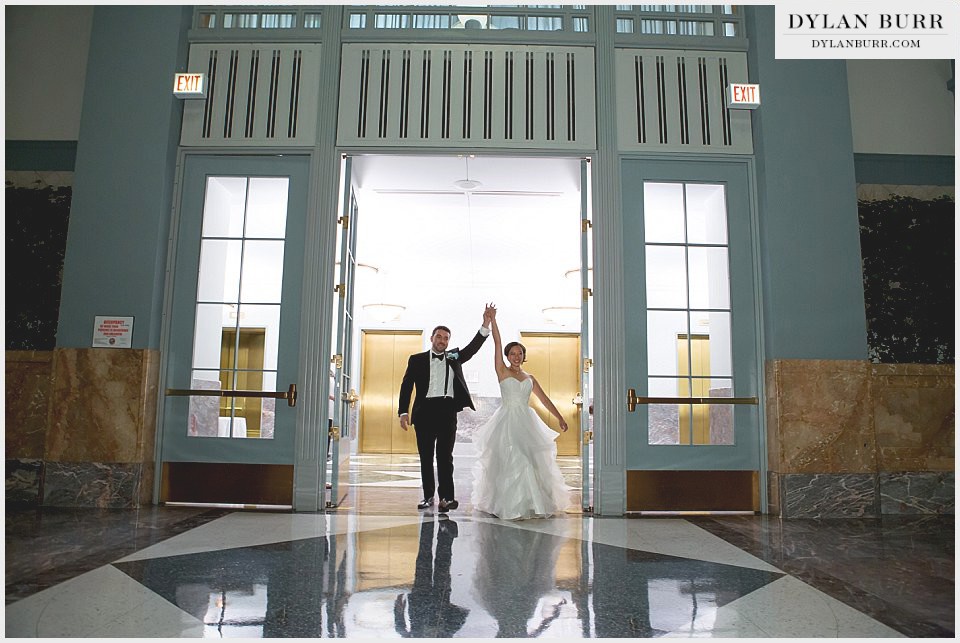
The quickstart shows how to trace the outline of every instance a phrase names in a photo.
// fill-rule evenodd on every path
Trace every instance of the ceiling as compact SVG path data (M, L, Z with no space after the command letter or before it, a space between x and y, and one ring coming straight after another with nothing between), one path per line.
M580 267L580 159L455 156L359 156L353 158L352 177L359 207L357 261L377 267L376 279L365 284L359 275L357 303L362 305L363 300L401 303L415 309L428 293L443 293L448 303L452 292L471 310L494 298L511 308L537 312L543 307L562 304L578 305L579 281L564 276L569 270ZM480 182L469 191L455 185L460 179Z

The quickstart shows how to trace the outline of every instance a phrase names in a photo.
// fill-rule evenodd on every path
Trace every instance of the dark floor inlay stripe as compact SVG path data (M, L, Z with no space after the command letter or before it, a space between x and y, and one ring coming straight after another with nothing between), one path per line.
M225 635L322 637L374 635L363 630L362 621L389 621L400 635L408 637L493 636L520 637L558 634L558 621L574 622L582 635L600 637L650 637L663 635L784 576L780 573L592 543L501 524L427 517L422 523L343 535L334 535L208 552L116 563L115 567L206 624L208 629Z

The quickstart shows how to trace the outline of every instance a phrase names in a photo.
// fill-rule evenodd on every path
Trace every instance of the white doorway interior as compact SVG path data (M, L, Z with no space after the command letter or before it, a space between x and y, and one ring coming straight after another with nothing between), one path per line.
M355 301L356 332L354 354L359 355L360 330L422 330L426 349L432 328L440 323L452 329L451 347L467 343L480 326L485 302L495 302L504 343L520 339L520 332L579 333L581 326L581 159L488 156L467 154L440 156L400 156L374 155L353 157L351 175L359 207ZM499 387L492 363L492 340L463 369L475 399L499 398ZM358 371L351 380L362 381Z

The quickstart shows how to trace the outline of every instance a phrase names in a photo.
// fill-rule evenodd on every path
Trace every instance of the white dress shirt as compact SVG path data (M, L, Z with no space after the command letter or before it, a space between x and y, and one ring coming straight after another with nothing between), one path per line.
M453 385L454 376L452 372L446 373L450 368L446 359L434 359L435 353L430 349L430 380L426 397L428 398L443 397L453 397L454 394ZM482 336L487 337L491 332L489 328L481 327L479 331Z

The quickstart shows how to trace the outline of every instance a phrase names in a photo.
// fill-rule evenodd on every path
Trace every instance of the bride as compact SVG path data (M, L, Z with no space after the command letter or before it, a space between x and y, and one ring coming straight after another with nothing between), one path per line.
M558 435L543 422L528 402L532 392L558 420L562 432L568 429L567 423L533 376L523 370L521 366L526 357L526 348L518 342L509 342L503 352L509 363L501 358L501 341L494 308L491 329L495 345L494 364L501 390L501 405L475 435L473 441L477 448L478 458L474 471L472 502L474 508L506 520L513 520L544 517L562 513L568 504L568 490L556 461L557 450L555 441Z

